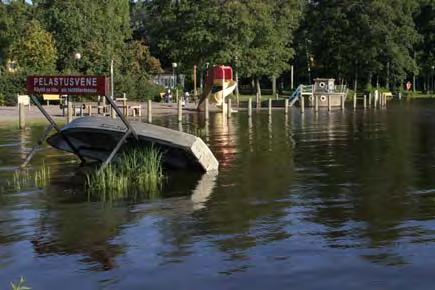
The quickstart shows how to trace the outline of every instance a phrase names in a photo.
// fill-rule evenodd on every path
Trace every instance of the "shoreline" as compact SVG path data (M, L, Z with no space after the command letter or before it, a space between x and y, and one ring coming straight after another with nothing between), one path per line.
M19 116L19 111L18 106L0 106L0 125L4 124L9 125L16 123L18 126ZM164 103L152 102L152 113L153 117L177 115L178 110L176 103ZM35 105L29 106L31 107L25 106L25 117L26 125L30 125L33 123L43 121L47 121L43 115ZM61 122L66 120L66 116L63 116L62 111L58 104L52 105L43 105L43 107L55 121ZM197 113L196 104L192 103L188 103L183 108L183 114L190 114ZM141 105L142 118L146 118L147 114L147 103L133 102L129 102L128 105L133 106ZM96 106L97 103L88 102L78 103L81 104ZM93 109L93 116L97 116L96 109ZM87 111L83 110L84 116L87 116ZM210 112L215 112L216 110L211 109ZM129 116L129 118L138 118Z

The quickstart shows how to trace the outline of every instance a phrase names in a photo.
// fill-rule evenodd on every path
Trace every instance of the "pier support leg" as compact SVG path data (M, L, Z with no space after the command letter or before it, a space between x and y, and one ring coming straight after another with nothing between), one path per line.
M20 103L19 104L19 129L24 129L26 125L25 122L26 120L25 115L24 104Z
M178 108L177 112L178 110L178 122L182 122L182 103L181 98L179 98L177 104Z
M252 98L249 98L248 101L248 117L252 117Z
M232 100L230 99L228 99L228 107L227 116L229 120L232 116Z
M289 101L287 97L285 100L284 108L285 107L284 111L287 116L288 112Z
M356 110L357 100L357 95L358 94L354 93L353 98L353 109Z
M209 119L209 101L207 97L204 102L206 103L204 103L205 109L205 120L208 121Z
M304 107L305 103L304 105L305 100L303 96L301 94L300 101L300 106L301 114L305 113L304 112Z
M271 116L272 114L272 100L273 99L269 98L268 103L268 115Z
M152 123L152 102L153 101L149 100L147 102L147 117L148 123Z

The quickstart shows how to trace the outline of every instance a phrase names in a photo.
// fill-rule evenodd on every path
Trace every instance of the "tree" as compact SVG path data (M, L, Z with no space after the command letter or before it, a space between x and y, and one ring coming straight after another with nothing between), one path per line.
M57 52L52 35L43 29L37 20L32 20L25 26L23 34L14 42L10 46L8 55L13 60L17 62L19 69L27 73L49 73L55 71L57 55Z
M383 79L388 87L388 82L399 83L406 77L407 73L415 71L416 67L411 52L419 37L412 19L413 12L416 6L413 0L373 0L365 1L343 0L337 1L325 0L323 1L310 1L306 19L308 30L309 43L313 44L310 49L314 56L314 60L318 74L334 76L339 79L351 80L355 78L354 74L367 76L367 83L371 85L373 76Z
M421 80L424 85L423 86L424 90L429 90L431 73L433 73L432 68L435 64L435 32L435 0L419 0L419 6L414 16L414 20L418 31L421 36L421 40L418 44L415 49L415 54L418 64L420 71ZM416 85L414 83L414 88Z
M256 0L248 1L232 0L224 1L214 0L210 1L200 0L195 1L191 0L179 1L161 0L163 1L144 1L143 5L148 12L143 21L149 24L145 30L149 32L149 41L155 44L151 46L158 51L159 55L167 55L168 63L172 61L181 62L190 67L196 64L202 67L204 63L219 64L228 63L233 65L238 58L238 68L242 76L256 78L259 91L259 78L264 75L277 76L288 67L289 60L293 55L292 43L293 39L293 33L298 24L300 16L300 8L299 1L293 0L280 0L266 1Z
M31 19L31 6L22 1L14 0L16 1L9 1L8 4L4 3L0 1L0 65L4 65L8 59L8 55L9 47L23 32L27 22Z
M34 1L37 7L38 17L44 22L48 29L54 35L59 53L58 69L64 71L74 71L78 69L85 73L94 73L99 74L108 73L111 59L114 59L117 68L120 66L126 40L131 38L129 2L124 0L92 1L94 0L68 0L62 1L44 0ZM75 52L80 52L83 56L78 64L73 56Z

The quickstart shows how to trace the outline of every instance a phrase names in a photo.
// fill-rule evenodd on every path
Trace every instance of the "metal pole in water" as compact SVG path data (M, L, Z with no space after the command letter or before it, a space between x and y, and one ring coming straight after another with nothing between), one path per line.
M304 113L304 98L302 95L300 100L301 102L300 103L301 107L300 110L301 108L301 113Z
M209 101L207 97L205 100L205 120L208 121L209 119Z
M369 93L368 105L370 109L371 108L372 102L372 93Z
M268 111L269 117L272 113L272 100L273 99L269 98L268 103Z
M319 96L317 95L314 96L315 108L315 112L318 112L319 108Z
M182 103L181 99L178 99L177 105L178 107L178 122L182 122Z
M365 110L367 107L367 97L365 94L363 97L363 106Z
M148 123L152 123L152 103L150 99L148 99L147 104L147 115Z
M285 113L287 116L288 112L288 109L289 101L287 97L285 100L285 106L284 104L285 108Z
M328 95L327 98L328 107L328 111L331 111L331 95Z
M24 129L25 127L25 114L24 105L23 103L19 103L19 127L20 129Z
M248 117L251 117L252 115L252 100L251 96L248 100Z

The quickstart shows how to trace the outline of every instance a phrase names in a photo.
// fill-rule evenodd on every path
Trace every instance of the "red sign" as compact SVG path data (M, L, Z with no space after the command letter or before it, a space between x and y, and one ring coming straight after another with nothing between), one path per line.
M110 87L110 78L103 76L27 76L27 94L54 94L77 95L99 95L104 96L109 95Z

